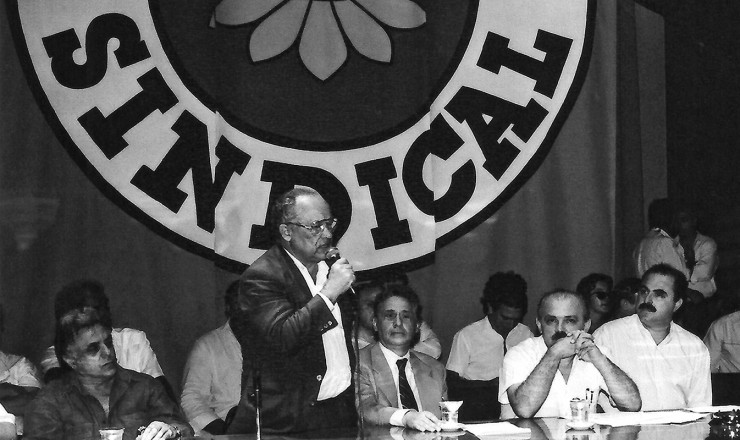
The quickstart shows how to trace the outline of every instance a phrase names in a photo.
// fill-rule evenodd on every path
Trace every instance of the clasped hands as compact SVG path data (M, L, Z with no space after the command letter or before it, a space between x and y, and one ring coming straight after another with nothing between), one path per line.
M158 440L173 439L177 437L178 433L177 429L166 423L159 421L153 421L145 428L139 428L140 433L136 438L136 440Z
M581 330L577 330L569 333L564 337L555 342L549 349L559 358L567 358L576 355L582 360L589 362L593 362L598 357L603 355L593 340L593 336L585 331Z

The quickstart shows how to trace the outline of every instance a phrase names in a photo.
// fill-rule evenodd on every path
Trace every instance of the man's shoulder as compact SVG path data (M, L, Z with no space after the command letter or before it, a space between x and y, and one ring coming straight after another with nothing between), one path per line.
M594 333L594 337L609 335L615 332L619 332L627 330L635 326L637 315L632 315L621 318L612 320L605 323L598 328Z
M671 325L671 332L674 333L676 339L681 345L685 347L689 347L703 351L709 351L703 341L697 336L674 322Z
M285 252L281 245L275 244L266 251L251 264L243 273L242 277L258 272L269 270L277 265L285 264L286 260Z
M459 335L467 335L478 334L485 329L485 325L486 323L487 317L473 322L467 325L460 329L457 333Z
M527 353L544 354L546 352L547 348L541 335L538 337L532 337L524 340L518 344L514 346L508 350L505 356L522 354Z
M440 369L444 370L445 366L438 360L424 353L417 351L413 349L409 349L410 355L414 355L421 361L431 367L435 369Z
M126 382L130 384L140 384L145 385L149 387L157 387L162 386L158 380L147 374L139 372L119 366L116 374L117 374L118 380Z
M729 314L720 317L715 320L711 325L713 327L721 326L725 326L740 322L740 311L736 311Z

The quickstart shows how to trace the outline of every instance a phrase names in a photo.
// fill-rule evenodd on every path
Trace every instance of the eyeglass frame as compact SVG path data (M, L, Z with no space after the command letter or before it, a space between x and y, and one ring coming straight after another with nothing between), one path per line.
M338 219L334 217L313 221L310 225L305 225L301 223L293 222L284 222L281 224L299 226L307 230L312 236L317 236L327 230L330 232L334 231L338 223ZM331 225L326 224L331 220Z

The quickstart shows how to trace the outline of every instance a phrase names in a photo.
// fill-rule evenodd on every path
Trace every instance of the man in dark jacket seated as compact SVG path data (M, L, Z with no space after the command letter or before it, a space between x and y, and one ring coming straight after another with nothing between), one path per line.
M177 438L183 435L192 435L192 430L181 414L178 405L169 398L160 382L148 375L121 368L116 361L116 354L112 344L110 325L105 323L94 309L88 307L67 312L56 324L55 350L61 366L66 370L59 380L52 381L27 408L25 416L25 440L51 439L78 440L96 440L100 438L99 430L110 427L125 428L123 439L156 440ZM139 427L144 428L139 436Z

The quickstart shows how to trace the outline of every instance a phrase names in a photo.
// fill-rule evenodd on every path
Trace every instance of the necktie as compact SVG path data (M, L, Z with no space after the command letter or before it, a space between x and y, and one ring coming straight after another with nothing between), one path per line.
M398 359L397 363L399 374L399 391L401 402L401 407L404 409L409 409L418 410L417 404L406 375L405 369L408 359Z

